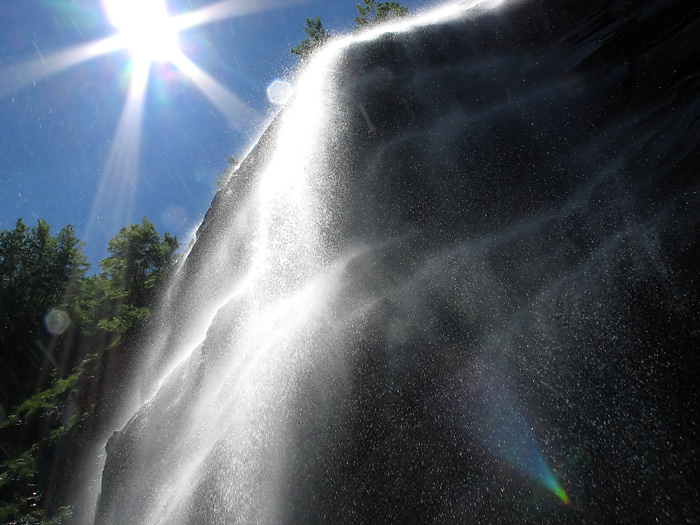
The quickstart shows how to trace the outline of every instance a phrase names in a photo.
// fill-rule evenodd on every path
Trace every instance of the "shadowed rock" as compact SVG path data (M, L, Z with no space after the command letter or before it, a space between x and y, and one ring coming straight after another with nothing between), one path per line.
M211 205L152 338L152 378L182 359L151 398L155 386L144 384L148 399L108 446L96 523L378 523L437 522L522 523L681 522L698 518L697 465L698 277L700 196L698 142L697 9L692 2L560 2L543 0L510 4L493 11L466 11L438 24L392 30L367 41L356 40L316 59L325 74L307 81Z

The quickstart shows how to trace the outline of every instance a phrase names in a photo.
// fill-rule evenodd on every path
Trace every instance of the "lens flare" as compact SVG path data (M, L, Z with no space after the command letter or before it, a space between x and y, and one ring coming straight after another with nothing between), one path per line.
M287 81L276 79L268 86L266 93L269 101L277 105L284 105L289 99L293 92L293 88Z
M571 505L571 500L562 487L557 482L555 487L554 492L565 505Z
M53 335L59 335L63 334L70 324L70 319L68 314L61 309L53 308L48 312L44 318L44 323L47 330L49 332Z
M533 430L528 424L519 407L515 397L506 385L504 377L493 371L487 371L481 376L479 386L472 393L463 414L463 424L468 433L490 454L546 488L559 498L566 506L571 505L571 500L547 463L545 456L535 437Z

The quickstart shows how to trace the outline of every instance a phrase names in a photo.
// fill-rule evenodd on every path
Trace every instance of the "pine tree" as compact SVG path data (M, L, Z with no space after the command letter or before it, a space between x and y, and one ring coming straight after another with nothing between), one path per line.
M306 27L302 28L306 32L307 36L300 44L295 47L291 48L291 53L299 55L303 61L308 58L312 53L330 39L330 35L323 26L319 15L315 18L311 19L306 19Z
M52 311L65 322L74 322L74 311L88 267L87 259L83 252L84 243L76 238L73 227L67 224L56 236L51 236L50 225L40 218L35 227L29 228L19 218L13 230L0 231L0 384L2 405L9 408L33 392L38 372L46 359L51 359L43 345L51 334Z
M405 17L409 15L409 9L395 1L385 2L378 2L375 0L363 0L364 5L356 4L356 9L360 15L354 19L359 29L387 21L393 18Z
M108 248L110 256L99 262L104 272L91 283L93 295L98 295L96 302L101 305L96 312L100 327L112 332L124 332L149 317L157 285L163 282L172 266L175 252L180 246L176 238L168 233L161 237L151 222L145 216L140 223L124 227L109 241Z

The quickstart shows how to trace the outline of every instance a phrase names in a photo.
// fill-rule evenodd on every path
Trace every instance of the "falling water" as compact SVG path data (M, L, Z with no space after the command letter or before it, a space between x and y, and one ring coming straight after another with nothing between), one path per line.
M698 102L687 95L698 82L682 67L696 19L675 30L679 44L660 37L638 45L628 32L670 31L663 1L633 7L599 4L564 9L555 2L524 3L475 9L461 3L423 18L335 42L316 56L296 82L294 96L215 199L156 319L137 392L125 401L126 420L108 442L95 523L499 522L634 521L654 515L681 520L699 511L689 480L693 458L684 443L698 444L692 419L694 394L682 382L698 334L690 329L699 300L689 263L697 246L697 136ZM643 75L663 69L663 87Z

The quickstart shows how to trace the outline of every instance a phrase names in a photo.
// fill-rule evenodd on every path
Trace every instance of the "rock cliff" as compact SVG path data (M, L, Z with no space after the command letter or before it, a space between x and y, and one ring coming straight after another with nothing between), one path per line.
M573 2L537 0L507 3L495 9L457 9L447 18L346 40L319 55L299 82L295 100L283 111L212 204L151 338L149 377L164 377L159 384L144 384L145 401L126 427L110 439L95 523L381 523L436 522L521 523L682 522L699 518L697 396L700 233L698 14L694 2Z

